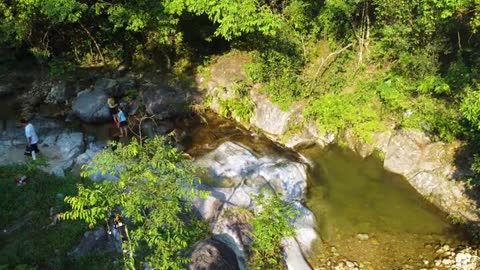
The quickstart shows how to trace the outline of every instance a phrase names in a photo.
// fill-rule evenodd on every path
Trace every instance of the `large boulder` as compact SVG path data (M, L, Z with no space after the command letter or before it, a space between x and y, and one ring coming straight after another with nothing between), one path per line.
M142 96L143 102L148 113L156 116L161 119L169 118L175 116L183 114L187 111L186 102L187 97L186 93L180 90L164 85L144 85L142 88Z
M92 90L85 90L79 93L73 102L73 106L72 108L75 116L81 120L88 123L98 123L107 122L111 120L111 118L108 107L107 102L108 97L104 90L98 89Z
M306 173L307 165L277 156L260 156L242 144L231 142L225 142L212 151L194 160L197 166L205 168L207 181L198 188L210 191L210 196L206 199L198 199L194 201L194 205L202 218L213 222L213 234L226 236L229 241L225 241L237 254L237 258L244 259L246 251L250 242L249 233L250 227L240 211L235 210L241 208L253 209L256 207L251 197L261 193L267 189L284 196L284 200L294 203L295 206L302 214L292 221L297 231L297 237L294 241L296 246L286 249L287 253L291 256L309 252L313 242L318 239L315 217L309 210L300 203L304 198L307 177ZM302 267L300 269L309 269L303 257L297 258L289 257L287 264Z
M208 238L210 239L203 240L195 244L192 249L191 259L191 263L187 269L194 270L240 270L235 252L227 245L221 241L214 238Z
M195 162L198 166L206 169L209 179L206 183L213 187L212 196L235 205L249 206L251 203L250 194L255 194L260 193L262 188L267 188L284 195L287 201L302 200L305 193L306 183L306 165L279 157L269 156L259 157L248 148L240 144L231 142L225 142L218 147L213 151L197 159Z
M287 131L292 112L288 111L284 111L278 106L269 101L268 97L255 91L251 91L251 96L255 104L254 116L250 119L250 123L255 126L270 134L275 135L281 135Z
M251 62L251 56L246 52L239 52L237 53L228 55L221 57L212 65L210 74L211 76L211 80L217 84L221 88L229 88L237 81L242 81L247 79L247 77L244 68L245 64Z

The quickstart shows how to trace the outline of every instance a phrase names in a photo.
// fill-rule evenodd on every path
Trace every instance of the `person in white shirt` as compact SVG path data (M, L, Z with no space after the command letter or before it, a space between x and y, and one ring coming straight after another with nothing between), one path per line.
M25 130L25 134L27 141L27 145L25 155L31 155L32 159L36 161L36 153L39 153L40 151L37 144L38 142L38 137L35 131L34 126L27 120L22 118L21 123Z

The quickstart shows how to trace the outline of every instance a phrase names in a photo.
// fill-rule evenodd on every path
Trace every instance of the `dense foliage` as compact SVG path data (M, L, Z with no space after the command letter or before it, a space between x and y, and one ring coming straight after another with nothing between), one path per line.
M195 180L194 174L195 170L191 163L187 160L174 148L165 143L164 137L155 137L142 143L136 140L127 145L118 144L116 151L105 151L95 156L92 164L84 167L84 177L100 172L104 174L119 175L119 180L115 182L106 181L96 184L92 187L79 186L78 195L66 197L65 201L71 206L71 210L62 214L62 218L69 220L82 220L91 225L108 222L114 212L119 214L127 225L127 234L124 240L125 260L125 266L129 269L134 269L146 262L158 269L182 269L188 261L185 255L186 249L206 234L206 226L191 213L192 208L191 201L202 193L193 187Z

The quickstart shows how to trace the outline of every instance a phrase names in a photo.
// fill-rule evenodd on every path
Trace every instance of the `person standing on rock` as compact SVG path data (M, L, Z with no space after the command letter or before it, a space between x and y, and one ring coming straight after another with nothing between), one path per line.
M128 126L127 117L126 113L123 111L121 107L119 107L117 116L118 115L120 134L121 132L120 137L127 137L128 129L127 131Z
M36 154L40 152L37 145L38 141L38 137L35 130L33 125L27 120L25 119L21 119L21 123L25 130L25 134L27 141L27 145L25 155L27 155L31 156L33 160L36 160Z
M110 114L112 117L114 122L117 126L119 129L119 122L120 122L117 114L118 110L118 105L115 101L115 99L111 96L109 96L107 100L107 103L109 108Z

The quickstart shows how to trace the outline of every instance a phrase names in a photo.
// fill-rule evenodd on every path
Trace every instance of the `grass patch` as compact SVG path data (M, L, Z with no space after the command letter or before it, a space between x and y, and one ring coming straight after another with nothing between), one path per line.
M76 184L81 180L70 175L64 178L56 177L38 170L31 170L24 165L0 166L0 206L2 210L0 214L0 269L108 269L102 267L112 263L106 257L93 259L87 257L75 260L67 255L79 241L87 228L85 224L77 222L59 222L55 225L49 226L52 221L50 217L50 209L57 213L65 210L64 196L76 194ZM13 180L16 175L28 175L27 185L17 186Z

